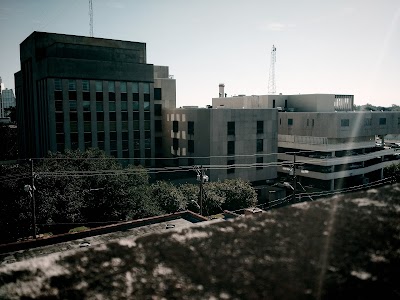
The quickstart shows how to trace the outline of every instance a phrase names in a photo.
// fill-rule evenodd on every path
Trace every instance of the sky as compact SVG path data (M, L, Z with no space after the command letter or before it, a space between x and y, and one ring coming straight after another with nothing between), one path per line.
M332 1L310 0L190 0L93 0L94 22L94 37L143 42L147 44L147 63L167 66L176 80L177 90L177 106L190 105L205 106L211 103L212 97L218 97L218 85L223 82L228 96L241 94L252 95L267 95L272 44L277 48L275 70L276 92L284 94L328 93L354 95L355 103L359 105L368 103L383 106L400 105L400 0L338 0ZM41 31L77 35L89 35L89 5L87 0L0 0L0 73L5 87L14 89L14 73L20 69L19 54L19 44L34 31Z

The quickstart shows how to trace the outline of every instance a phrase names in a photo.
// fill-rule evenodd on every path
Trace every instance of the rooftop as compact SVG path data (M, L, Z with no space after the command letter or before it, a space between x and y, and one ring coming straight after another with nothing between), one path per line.
M46 297L61 298L91 298L118 299L122 298L149 299L173 298L184 299L311 299L315 298L395 299L399 299L400 239L399 219L400 215L400 183L311 202L306 202L261 213L253 217L243 217L213 224L194 226L143 236L133 240L128 238L95 247L74 250L63 255L52 255L9 264L0 268L0 298L5 297L9 299Z

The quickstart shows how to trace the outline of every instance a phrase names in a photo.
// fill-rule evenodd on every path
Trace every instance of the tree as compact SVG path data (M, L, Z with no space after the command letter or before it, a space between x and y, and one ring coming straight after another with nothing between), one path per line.
M396 164L394 163L384 168L384 177L388 178L391 177L398 182L400 182L400 164Z
M104 152L96 149L90 149L84 152L78 151L68 151L64 154L56 153L50 154L47 158L36 161L34 165L35 179L35 189L37 223L40 232L42 224L88 222L115 221L146 217L156 215L162 212L154 200L149 195L148 173L143 167L128 166L124 168L113 158L106 156ZM0 166L0 178L8 180L0 180L0 189L2 193L0 204L0 225L8 231L3 235L0 239L9 241L29 234L32 229L31 225L32 213L29 194L24 191L24 185L31 184L31 180L29 164L23 163L13 166Z
M157 181L156 183L151 185L151 196L156 202L164 213L173 213L182 210L186 209L187 200L179 189L171 183L163 181Z

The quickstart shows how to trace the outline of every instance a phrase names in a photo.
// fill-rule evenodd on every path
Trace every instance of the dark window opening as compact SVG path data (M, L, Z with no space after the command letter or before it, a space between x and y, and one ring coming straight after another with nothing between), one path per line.
M227 130L227 134L230 135L235 135L235 122L227 122L228 129Z
M263 150L263 139L257 139L257 145L256 143L257 152L262 152Z
M179 130L179 125L178 121L173 121L173 132L178 132Z
M154 88L154 100L162 100L161 88Z
M256 170L260 170L263 169L263 165L262 167L263 161L263 157L257 157L256 159L257 167L256 165Z
M173 138L173 150L178 150L179 146L179 140L177 138Z
M235 165L235 160L228 160L227 163L227 174L231 174L235 172L234 163Z
M264 121L257 121L257 133L259 133L259 134L264 132Z
M292 126L293 124L293 119L288 119L288 126Z
M188 140L188 152L190 153L194 153L194 140Z
M155 131L158 132L162 132L162 121L160 120L155 120Z
M227 144L227 154L230 155L234 155L235 153L235 142L233 141L228 141Z
M154 104L154 115L157 116L161 116L162 114L162 105L160 104Z
M188 121L188 133L189 135L193 135L194 133L194 122L192 121Z

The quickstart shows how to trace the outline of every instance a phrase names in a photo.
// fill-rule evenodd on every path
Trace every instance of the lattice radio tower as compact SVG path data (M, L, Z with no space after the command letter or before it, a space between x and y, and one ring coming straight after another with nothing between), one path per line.
M90 24L89 22L90 28L90 37L93 37L93 7L92 0L89 0L89 10Z
M274 45L272 46L271 55L270 68L269 73L268 92L270 94L276 94L275 72L276 54L276 48Z

